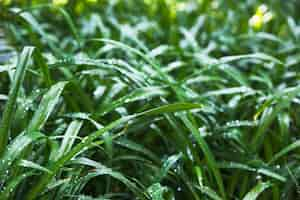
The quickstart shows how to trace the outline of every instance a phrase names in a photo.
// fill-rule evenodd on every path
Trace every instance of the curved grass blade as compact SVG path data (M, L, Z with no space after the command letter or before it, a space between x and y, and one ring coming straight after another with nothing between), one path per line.
M222 64L229 63L235 61L237 61L243 59L257 59L267 61L273 62L277 64L283 65L283 63L278 59L269 55L262 53L255 53L251 54L248 54L232 56L227 56L220 58L218 64Z
M51 173L51 171L44 167L38 164L28 160L21 160L19 164L19 166L26 167L24 168L29 168L44 172L49 173Z
M163 72L159 65L156 64L153 60L143 53L142 52L127 45L116 41L104 39L93 39L89 41L95 41L104 42L113 45L122 49L133 53L140 56L157 71L158 75L165 81L170 84L171 87L174 91L176 93L177 97L180 101L184 101L186 96L182 88L175 86L177 85L171 84L174 82L173 78L172 78ZM222 195L226 200L226 196L225 192L221 175L217 167L213 158L213 155L210 150L205 140L200 137L200 138L197 138L198 142L200 146L205 153L206 157L212 170L217 181L218 186L222 194ZM186 119L184 123L189 127L190 126L186 123L191 123L189 119ZM198 133L196 134L197 131L195 127L193 132L192 130L192 134L194 131L194 134L198 137ZM194 118L191 116L190 114L190 118Z
M99 112L105 114L115 109L116 108L121 106L125 104L126 103L128 103L136 101L159 96L164 96L168 93L159 87L145 87L143 88L139 88L135 90L131 93L120 98L115 101L111 102L109 105L105 106L104 110Z
M220 168L235 169L243 170L253 172L267 176L273 178L282 182L285 182L286 180L286 178L277 173L274 172L266 168L255 168L242 163L230 162L223 162L219 164L219 166Z
M245 77L241 71L236 68L234 68L234 67L227 64L224 64L220 66L219 69L223 71L229 76L241 85L244 86L249 86L249 84L247 78Z
M201 186L203 187L199 186L196 186L196 188L198 188L203 194L207 195L210 199L215 200L222 200L222 199L214 190L207 186Z
M285 44L285 42L277 36L273 34L265 32L257 32L259 33L251 34L244 34L239 37L239 39L247 40L252 39L258 39L262 41L268 40L283 45Z
M251 93L249 94L256 92L252 89L248 87L243 86L239 87L227 88L214 91L210 91L202 95L206 97L207 96L214 96L227 95L238 94L240 93L244 94Z
M11 167L12 163L17 159L26 148L31 143L44 137L44 135L38 132L31 132L29 133L23 133L16 137L12 142L7 148L2 157L1 156L0 175L1 179L5 179L4 178L7 173L7 170Z
M47 173L40 177L39 181L33 189L27 193L26 200L32 200L36 198L41 191L45 188L52 178L65 164L84 149L90 147L94 140L98 138L105 133L120 125L128 122L138 117L141 117L145 115L155 115L162 114L166 112L173 112L186 110L195 108L200 106L196 104L182 103L175 104L165 105L151 110L136 114L123 117L113 122L99 130L86 136L82 141L70 150L67 154L63 156L49 167L47 168L53 173L51 174Z
M169 83L173 82L173 81L170 76L166 75L158 65L154 62L152 58L150 58L145 54L137 49L131 47L123 43L116 41L108 39L92 39L88 41L102 42L110 44L115 46L126 51L131 52L141 57L142 58L149 64L153 67L154 67L158 74L159 75L165 80Z
M247 193L243 199L244 200L253 200L257 199L257 198L263 191L267 189L271 186L270 182L259 182L251 191Z
M57 155L56 160L60 158L62 156L68 152L69 152L72 147L76 137L80 130L84 122L75 120L76 121L71 122L71 123L66 131L65 135L64 133L64 138L58 151Z
M85 120L91 123L91 125L92 123L94 127L98 129L102 128L103 126L96 121L92 118L91 119L91 114L81 112L78 112L74 113L68 113L63 116L66 117L79 120Z
M222 200L222 199L214 190L207 186L204 186L203 183L203 177L201 169L199 166L196 166L195 169L196 174L198 178L199 187L197 184L196 188L198 188L201 192L209 197L214 200Z
M48 92L44 95L37 110L36 110L32 119L27 129L28 132L36 131L40 130L51 114L58 102L62 92L67 82L58 82L50 88Z
M113 143L115 143L121 146L137 152L139 152L150 158L154 161L158 163L160 162L160 159L152 152L148 149L143 146L128 139L119 139L121 140L117 140Z
M157 182L161 182L162 179L166 176L167 176L167 175L169 171L178 161L182 156L182 154L176 154L178 155L173 155L169 157L164 162L157 177Z
M40 25L36 19L31 13L27 12L23 12L18 9L17 10L13 10L13 14L14 13L17 15L28 24L30 25L35 32L39 34L41 37L47 41L47 43L53 52L55 52L57 55L61 55L62 53L62 51L58 48L56 46L54 42L49 36L43 29L41 25Z
M75 25L74 24L71 17L66 10L60 7L58 7L58 9L65 19L73 34L77 42L79 47L81 46L81 40Z
M31 56L34 50L34 47L24 47L23 51L22 52L19 57L11 88L9 94L8 100L5 107L2 117L0 128L0 156L1 156L5 149L8 141L10 128L11 125L17 98L21 85L25 76L26 69L29 64Z
M31 172L26 172L28 173L23 173L23 174L15 178L7 184L7 186L1 191L0 192L0 199L9 199L11 195L12 193L13 195L13 192L22 181L27 178L33 175L35 175Z
M73 21L71 17L67 11L63 8L62 7L58 7L52 4L40 4L24 9L22 12L28 11L36 9L44 9L46 8L51 9L55 9L59 11L61 13L70 29L75 38L78 43L79 47L80 45L80 39L79 34Z
M260 125L258 129L255 134L254 138L252 140L252 147L254 152L258 151L260 148L264 140L265 134L268 129L274 120L281 111L286 108L289 107L293 99L298 95L300 91L300 87L298 86L296 87L286 88L284 91L275 96L276 104L272 110L271 108L267 114L261 119ZM269 105L267 102L265 106Z
M160 66L156 64L153 60L143 53L142 52L127 45L116 41L104 39L93 39L89 41L94 41L103 42L114 45L122 49L133 53L140 56L157 71L158 75L160 75L163 80L170 84L171 88L173 89L177 96L177 97L180 101L184 101L186 96L182 88L175 86L177 85L171 84L174 82L173 78L172 78L166 74L161 70ZM197 141L200 146L204 152L211 168L216 179L218 186L223 197L224 198L226 199L225 189L224 188L222 178L218 168L217 168L213 155L204 139L200 137L199 139L199 135L197 130L194 126L194 131L191 131L195 136L197 139ZM192 126L188 126L191 124L190 119L186 118L186 120L183 120L185 124L188 128ZM189 115L189 118L193 119L192 115Z
M172 104L161 106L157 108L151 109L147 111L142 112L136 115L140 116L145 115L145 116L156 115L163 113L167 113L183 111L187 110L203 108L201 104L189 103L175 103L173 104Z
M127 178L121 173L117 171L112 170L112 169L107 167L100 163L90 159L86 158L81 158L73 160L72 159L72 163L77 164L85 165L90 166L96 168L92 170L93 171L86 176L89 178L90 180L90 178L103 175L107 175L112 177L120 181L121 182L133 192L138 196L139 196L143 199L145 199L143 193L141 189L139 189L135 183L131 181Z
M44 58L43 57L40 51L36 49L33 55L34 59L34 63L41 69L43 76L44 81L47 87L50 87L51 86L53 81L52 80L51 76L50 75L49 69Z
M208 145L204 139L202 137L199 132L191 121L191 120L188 119L188 116L184 115L180 117L184 123L189 130L190 130L192 134L195 138L199 146L203 152L207 161L209 167L212 171L216 180L218 186L223 198L226 198L226 194L225 191L221 174L213 154L212 153Z
M271 164L278 160L280 158L292 151L300 147L300 140L298 140L293 143L289 145L283 149L279 152L275 154L269 162L269 164Z

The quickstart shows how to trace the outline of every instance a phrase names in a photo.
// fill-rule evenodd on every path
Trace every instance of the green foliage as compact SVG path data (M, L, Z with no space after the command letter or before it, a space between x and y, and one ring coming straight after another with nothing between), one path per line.
M299 14L300 4L297 0L285 1L270 0L262 2L257 0L240 1L226 0L84 0L55 0L9 1L0 1L0 200L74 199L101 200L129 199L154 200L193 199L197 200L256 199L300 199L299 192L300 167L299 162L300 130L299 40L300 36Z

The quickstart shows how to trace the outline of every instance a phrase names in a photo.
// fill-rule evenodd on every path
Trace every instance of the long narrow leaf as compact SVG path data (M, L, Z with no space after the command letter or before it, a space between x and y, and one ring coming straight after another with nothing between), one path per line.
M6 147L8 141L10 128L14 114L14 109L16 105L17 96L22 83L25 76L26 69L30 61L30 59L34 49L33 47L24 47L23 51L22 52L19 57L18 62L16 69L16 70L9 95L8 100L6 104L5 109L3 113L1 122L0 127L0 156L1 156Z

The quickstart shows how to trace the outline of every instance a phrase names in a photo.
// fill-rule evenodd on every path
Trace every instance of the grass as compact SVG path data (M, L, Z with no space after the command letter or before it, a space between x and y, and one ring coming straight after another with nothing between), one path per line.
M142 200L203 199L223 200L238 199L246 200L263 199L299 199L299 184L300 175L299 160L299 101L300 88L299 81L299 14L297 1L251 1L246 2L193 0L180 1L170 0L127 0L69 1L65 5L40 0L36 1L0 2L0 108L1 112L0 133L0 200L72 199L91 200L138 199Z

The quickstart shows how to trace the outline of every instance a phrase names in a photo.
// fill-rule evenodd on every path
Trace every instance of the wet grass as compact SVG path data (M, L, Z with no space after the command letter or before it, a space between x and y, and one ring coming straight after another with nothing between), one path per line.
M297 23L299 17L297 1L266 1L263 6L257 1L236 2L232 1L170 1L147 0L109 1L99 0L98 2L72 1L65 5L56 6L45 1L28 1L1 5L0 62L0 199L32 200L37 199L98 199L134 199L167 200L178 199L213 200L238 199L250 200L259 199L298 199L300 171L299 162L299 128L300 118L299 51L300 27Z

